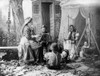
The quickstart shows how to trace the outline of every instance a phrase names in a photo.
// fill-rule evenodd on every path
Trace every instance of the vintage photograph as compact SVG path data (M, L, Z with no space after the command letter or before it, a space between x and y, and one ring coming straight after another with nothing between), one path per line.
M0 76L100 76L100 0L0 0Z

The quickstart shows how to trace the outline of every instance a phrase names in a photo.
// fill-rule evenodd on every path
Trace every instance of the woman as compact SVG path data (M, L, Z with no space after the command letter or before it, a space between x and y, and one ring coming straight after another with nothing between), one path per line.
M33 54L34 54L31 47L30 42L30 41L32 38L31 39L32 31L31 27L32 25L32 18L28 17L29 18L26 18L25 22L22 28L22 37L20 43L18 47L18 53L20 61L25 62L23 63L28 63L34 61L34 57Z
M78 39L79 35L76 31L75 27L72 25L70 25L69 30L70 28L68 35L68 40L70 47L69 53L70 55L70 59L73 59L75 56L76 50L75 52L76 48L76 43Z

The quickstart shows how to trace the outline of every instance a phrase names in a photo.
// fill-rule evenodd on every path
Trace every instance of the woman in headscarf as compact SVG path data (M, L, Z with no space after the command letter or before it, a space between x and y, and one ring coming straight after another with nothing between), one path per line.
M32 28L31 30L32 26L31 28L32 24L32 18L28 17L29 18L26 18L23 26L22 27L22 37L20 43L18 47L18 50L19 60L25 63L33 62L34 60L34 53L33 52L35 51L32 51L32 48L30 44L30 40L33 38L31 38L32 34Z
M70 56L70 60L71 58L73 60L75 56L76 50L76 42L78 39L79 35L80 34L76 32L76 27L75 29L74 25L70 25L69 29L68 38L67 38L69 42L70 46L69 52Z

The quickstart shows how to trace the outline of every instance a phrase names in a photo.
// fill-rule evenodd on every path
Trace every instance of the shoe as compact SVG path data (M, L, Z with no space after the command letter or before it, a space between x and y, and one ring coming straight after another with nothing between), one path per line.
M34 65L39 65L39 63L35 62L34 61Z
M43 66L46 64L43 62L40 64Z

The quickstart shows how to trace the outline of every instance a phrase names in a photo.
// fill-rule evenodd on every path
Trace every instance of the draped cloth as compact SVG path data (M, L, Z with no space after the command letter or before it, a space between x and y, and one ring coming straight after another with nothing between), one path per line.
M78 5L73 5L69 6L65 6L60 9L62 9L61 22L60 30L59 35L59 39L58 40L62 43L65 37L66 38L67 38L69 27L69 25L72 25L70 24L74 25L75 20L79 13L80 11L80 13L83 17L84 18L86 19L86 25L89 25L90 24L89 19L89 11L87 7Z
M32 47L30 43L31 39L31 31L29 27L29 26L26 25L23 30L23 35L20 41L20 43L18 47L18 51L19 59L23 61L24 62L28 62L36 60L35 59L34 50L33 52Z
M30 44L27 38L26 37L22 37L20 43L20 45L18 47L18 53L20 60L24 61L22 62L27 62L34 61L33 52L31 48Z
M21 35L21 30L20 32L21 28L22 24L23 26L24 21L24 17L23 13L22 4L23 0L10 0L10 4L13 14L13 18L15 29L17 42L19 43L19 42Z

